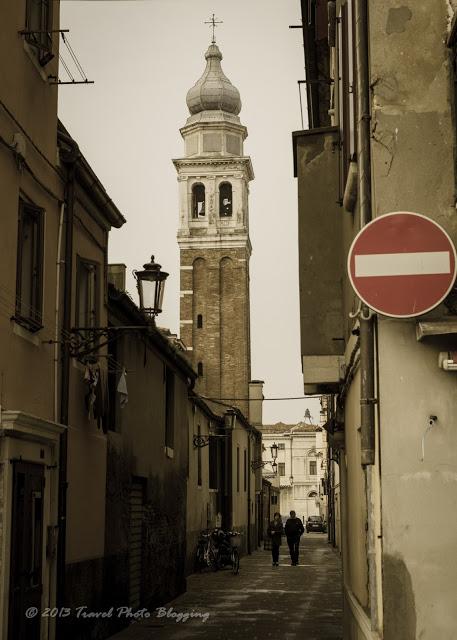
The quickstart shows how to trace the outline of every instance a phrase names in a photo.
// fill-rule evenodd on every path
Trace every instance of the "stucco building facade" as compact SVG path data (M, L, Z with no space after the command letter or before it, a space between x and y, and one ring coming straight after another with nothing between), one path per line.
M455 482L457 463L455 374L440 367L439 354L455 350L455 291L425 316L398 319L362 310L346 275L346 260L352 240L367 220L395 211L417 212L440 224L455 243L457 239L455 145L455 79L456 23L454 2L363 2L349 0L317 4L311 14L307 2L302 2L307 80L309 129L293 133L295 168L298 184L302 361L305 392L330 395L327 426L332 458L337 461L339 474L335 480L340 500L345 609L345 638L430 639L452 640L457 624L455 602L456 573L452 540L456 537ZM373 379L372 392L366 392L367 373Z
M303 422L296 424L289 424L279 423L272 425L265 425L261 426L263 450L263 460L268 463L272 460L270 447L275 443L278 447L278 454L276 459L280 493L278 508L282 516L288 516L290 511L294 510L299 518L305 522L310 515L322 515L326 520L326 498L323 481L325 477L327 456L326 432L319 426ZM270 464L265 464L264 473L269 476L272 469Z

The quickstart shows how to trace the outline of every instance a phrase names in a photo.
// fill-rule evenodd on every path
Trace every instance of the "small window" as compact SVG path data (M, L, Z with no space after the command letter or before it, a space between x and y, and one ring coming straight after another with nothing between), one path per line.
M278 467L279 476L285 476L285 463L280 463L279 462Z
M32 331L36 331L42 327L42 292L44 244L43 235L43 227L44 211L32 204L19 200L17 261L16 302L15 319Z
M201 314L198 314L197 317L197 328L202 328L203 326L203 319Z
M173 371L166 366L165 377L165 447L172 450L174 447L174 419L175 397L175 377Z
M98 265L94 262L78 258L77 267L77 297L76 302L77 328L87 328L96 327L98 323L99 298Z
M228 217L232 216L232 185L229 183L221 183L219 190L219 209L220 217Z
M192 191L192 218L197 219L205 216L205 188L203 184L198 183L193 186Z
M209 444L209 488L214 489L219 489L218 472L218 465L219 453L218 438L214 437L210 437ZM208 423L208 429L210 433L211 427Z
M317 473L317 462L315 461L310 461L309 464L309 474L312 475L316 475Z
M277 505L278 503L278 496L276 495L272 495L271 498L271 504L273 505Z
M279 443L278 446L278 450L285 450L285 443Z
M198 446L197 451L197 482L198 486L202 486L202 448ZM198 425L198 436L200 440L201 434L201 427L202 426Z
M203 364L202 362L198 362L197 369L198 376L201 377L203 376Z
M26 0L26 39L31 46L36 47L40 63L43 67L48 62L54 57L50 53L52 49L52 0Z
M244 453L244 490L246 493L247 489L247 476L248 472L247 463L247 452L245 448Z

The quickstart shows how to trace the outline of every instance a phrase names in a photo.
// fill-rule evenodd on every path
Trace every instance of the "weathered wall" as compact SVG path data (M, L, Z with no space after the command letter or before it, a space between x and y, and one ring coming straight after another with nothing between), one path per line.
M449 348L450 340L445 338L436 339L429 344L417 343L414 322L383 319L379 322L381 367L380 372L383 519L383 561L385 636L387 640L401 638L454 638L457 621L455 607L456 566L452 560L457 529L457 513L455 507L455 484L457 477L457 438L455 412L457 397L455 374L438 369L438 352ZM421 462L421 441L429 422L429 415L437 415L438 421L425 438L425 460ZM437 526L444 518L445 526Z
M384 636L387 640L453 638L457 624L454 598L457 575L453 558L453 541L456 535L455 482L457 475L457 442L455 413L456 389L454 375L438 369L438 352L455 348L453 339L439 338L417 343L414 321L398 321L379 318L380 413L382 476L383 529ZM455 213L454 166L455 127L451 115L452 85L448 51L445 44L449 18L449 2L430 0L420 3L390 1L373 5L370 15L372 104L373 174L375 185L374 209L377 215L398 210L415 211L431 217L446 229L455 242L457 238L457 218ZM438 416L438 423L426 437L425 460L421 462L421 441L431 413ZM443 306L428 316L450 317ZM446 526L435 526L444 517Z
M60 208L59 199L63 199L63 184L55 169L57 153L57 87L49 84L46 75L57 73L58 55L43 70L37 62L35 53L17 32L25 27L25 2L5 3L2 9L2 36L0 44L0 83L1 87L0 122L0 133L3 143L0 150L0 191L2 198L2 214L0 240L0 368L2 404L4 409L21 410L50 420L54 420L54 374L52 358L52 346L41 342L54 338L57 239ZM44 250L43 329L33 334L12 320L15 314L17 261L18 209L20 196L45 210ZM13 152L6 147L13 144L13 136L20 133L25 141L26 162L29 168L21 167ZM27 385L27 393L23 393L25 382L29 380L31 371L40 373L34 377L34 385ZM54 29L59 29L59 5L55 2ZM57 197L52 197L32 176L32 172L45 187ZM58 34L54 34L54 53L58 53Z
M108 467L105 546L107 563L112 579L106 586L113 591L116 584L117 598L129 596L129 524L130 520L129 501L131 483L134 478L144 480L144 496L142 534L141 605L153 607L168 601L185 589L187 485L189 438L187 384L181 372L153 347L145 347L140 335L131 334L119 339L117 358L131 373L128 377L128 403L123 409L119 409L114 432L109 431ZM174 444L172 450L165 448L165 361L175 373L174 412ZM110 317L128 324L129 318Z

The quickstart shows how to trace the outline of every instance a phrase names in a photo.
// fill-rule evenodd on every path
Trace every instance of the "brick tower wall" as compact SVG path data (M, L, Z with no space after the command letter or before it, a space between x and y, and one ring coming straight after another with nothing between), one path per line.
M219 249L213 247L206 249L181 249L181 304L180 308L181 338L191 350L189 354L196 370L200 361L203 365L203 375L199 377L196 386L197 392L207 397L214 398L247 399L249 392L250 367L249 286L249 254L246 248ZM236 405L248 418L248 402L244 400L230 400L226 403ZM213 405L213 409L220 413L227 409L220 405ZM202 328L197 328L197 316L202 315Z

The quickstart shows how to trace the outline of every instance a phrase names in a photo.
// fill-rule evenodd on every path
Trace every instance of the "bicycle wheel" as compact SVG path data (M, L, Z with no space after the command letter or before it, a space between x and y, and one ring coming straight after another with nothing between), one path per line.
M209 567L212 571L217 571L219 567L218 555L217 551L212 548L209 548L207 554L207 563Z
M197 548L195 560L195 567L197 571L201 572L205 564L204 551L204 550L201 544Z
M237 575L239 571L239 567L240 563L239 558L239 554L237 548L233 548L232 551L231 555L232 571L234 575Z

